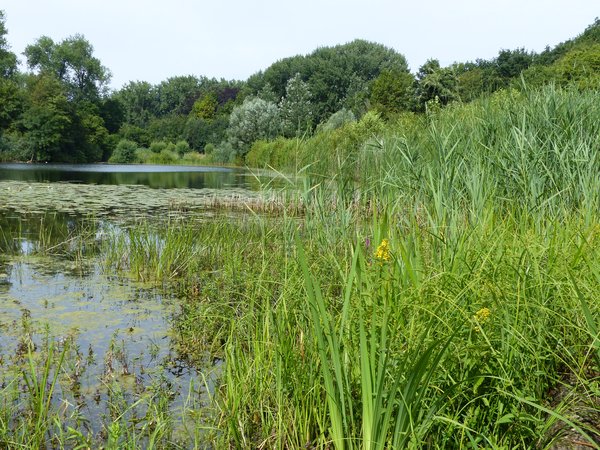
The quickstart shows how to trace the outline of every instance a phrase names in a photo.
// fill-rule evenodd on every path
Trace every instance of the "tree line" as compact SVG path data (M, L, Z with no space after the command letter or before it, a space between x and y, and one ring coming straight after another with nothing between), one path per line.
M512 88L531 88L549 83L574 85L579 89L597 89L600 85L600 19L596 20L579 36L538 53L523 49L501 50L495 58L453 64L443 68L437 59L429 59L413 75L403 54L380 44L359 40L342 45L320 48L309 54L285 58L242 81L209 78L201 76L174 76L158 84L133 80L118 90L109 90L110 72L94 54L92 45L81 35L75 35L58 42L44 35L24 49L27 71L18 70L18 58L8 46L5 14L0 10L0 160L70 162L165 162L209 160L217 163L242 162L254 142L282 137L300 137L355 121L369 113L389 121L406 112L418 114L456 102L468 102L501 89Z

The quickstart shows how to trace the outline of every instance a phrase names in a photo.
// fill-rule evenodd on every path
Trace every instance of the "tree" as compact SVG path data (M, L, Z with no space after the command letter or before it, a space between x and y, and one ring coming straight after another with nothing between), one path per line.
M600 44L594 44L592 45L582 45L574 48L567 53L552 66L552 69L558 82L562 84L566 84L573 83L580 88L589 88L596 89L600 87Z
M15 54L10 51L10 47L6 38L8 31L5 25L5 15L4 11L0 10L0 78L10 78L17 72L17 59Z
M180 140L182 138L186 123L188 117L181 115L168 115L170 116L161 117L153 119L149 122L146 129L152 140L163 140L173 142Z
M213 120L216 114L219 104L216 95L211 92L196 100L192 108L191 115L197 118L205 120Z
M498 55L495 61L498 73L505 81L507 84L510 79L518 76L533 63L533 55L527 52L522 48L514 50L501 50Z
M435 59L431 59L419 68L417 75L417 100L421 109L425 109L427 102L432 101L439 101L441 105L445 105L450 102L458 99L458 86L456 74L452 68L444 68L440 67L439 61Z
M385 117L389 117L402 111L410 110L413 102L413 92L414 78L410 73L396 70L384 70L373 82L370 99L372 107Z
M266 82L260 91L259 91L257 96L262 99L269 102L278 103L280 100L280 96L279 99L272 86L269 82Z
M350 123L356 122L356 117L352 111L346 109L342 109L331 115L327 121L319 125L317 129L319 131L332 131L336 129L340 128Z
M226 138L226 133L229 121L227 117L223 116L219 116L210 121L190 116L186 123L183 134L184 139L188 142L191 148L198 151L204 150L208 144L218 144Z
M22 93L17 84L11 80L0 78L0 130L9 128L18 118L24 107L23 102L24 102Z
M201 80L193 76L178 76L169 78L158 85L156 90L158 101L158 109L157 113L162 116L176 114L185 115L189 114L195 102L201 94Z
M60 159L61 151L66 145L70 137L68 133L72 120L69 111L69 105L63 87L54 77L40 76L34 79L30 91L29 106L23 114L21 124L24 130L23 142L24 146L24 152L23 157L32 161L47 161Z
M312 128L313 122L313 110L311 102L311 94L307 84L302 79L298 72L294 77L290 78L286 86L286 95L281 101L279 106L282 122L282 131L286 137L299 136Z
M362 112L364 96L365 87L384 70L408 71L408 65L404 56L382 45L362 40L356 40L349 43L332 47L323 47L306 56L299 55L283 59L273 64L263 72L259 72L248 79L247 85L253 95L258 94L268 82L277 99L284 97L287 81L298 73L307 84L310 91L314 114L313 123L323 122L333 113L344 107L353 109L357 112Z
M276 104L257 98L246 99L242 105L234 108L230 116L228 131L229 141L237 154L244 157L253 142L260 139L271 139L279 134L281 127L281 123L279 111Z
M100 105L100 114L104 121L105 126L109 133L113 134L118 132L125 119L125 112L122 104L114 98L105 98Z
M96 104L86 101L80 101L71 107L72 126L70 131L72 144L66 153L61 156L62 161L75 162L96 162L102 160L103 156L108 153L109 133L105 126L104 120L101 116L100 109Z
M476 64L471 62L466 63L458 63L453 65L453 70L455 71L457 78L457 89L461 100L468 102L472 101L481 96L487 89L484 70Z
M124 111L124 118L126 123L132 125L139 127L145 127L152 118L157 116L158 106L158 97L155 87L149 83L144 81L131 81L115 94L114 98L121 103Z
M93 54L93 46L81 35L77 34L69 37L57 44L49 37L43 36L38 39L35 44L27 46L24 53L27 59L28 67L44 75L53 75L67 86L69 99L78 100L83 99L95 101L99 98L110 79L110 73Z

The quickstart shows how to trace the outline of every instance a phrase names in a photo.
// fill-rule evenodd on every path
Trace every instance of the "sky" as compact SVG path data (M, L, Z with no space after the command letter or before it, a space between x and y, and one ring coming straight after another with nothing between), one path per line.
M32 0L2 0L0 8L5 11L9 45L22 61L24 48L44 34L58 42L77 33L83 35L94 46L94 54L112 73L111 87L116 90L130 81L146 81L156 84L172 76L190 75L242 80L282 58L299 54L307 54L319 47L341 44L357 39L364 39L391 47L405 56L413 73L429 58L437 58L442 65L496 56L499 50L521 48L538 51L578 35L600 15L600 1L596 0L320 0L287 1L283 0Z

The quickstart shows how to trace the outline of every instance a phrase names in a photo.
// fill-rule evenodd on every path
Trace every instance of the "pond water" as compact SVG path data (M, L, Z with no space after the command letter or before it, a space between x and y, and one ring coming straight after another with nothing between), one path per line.
M83 418L84 430L96 434L100 433L117 386L126 402L131 405L145 392L158 389L168 391L171 408L177 409L192 397L203 404L219 372L221 362L208 359L205 367L191 366L176 350L172 338L173 321L181 300L166 286L159 288L142 284L117 273L108 273L95 254L94 247L108 233L119 233L131 218L153 221L166 217L195 213L212 205L216 196L252 199L259 195L256 191L262 182L247 172L217 168L187 167L85 165L81 166L2 164L0 168L0 317L0 384L9 387L11 377L19 376L19 364L26 360L25 343L33 343L37 351L50 341L60 346L69 343L69 354L63 370L62 383L54 401L65 410L65 414ZM143 409L134 414L144 415Z
M0 165L0 181L7 180L31 182L60 182L117 185L143 185L152 188L186 188L201 189L208 188L212 189L237 188L255 190L259 189L261 181L270 179L245 170L231 168L196 166L171 166L135 164L129 165L95 164L43 164L7 163Z

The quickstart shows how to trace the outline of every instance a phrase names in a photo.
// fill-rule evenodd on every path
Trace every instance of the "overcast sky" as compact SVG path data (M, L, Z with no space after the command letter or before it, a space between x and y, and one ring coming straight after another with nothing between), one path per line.
M357 38L377 42L393 48L405 55L413 72L429 58L438 58L443 65L480 58L492 58L502 49L524 48L539 51L579 34L600 15L599 0L323 0L288 1L284 0L38 0L3 0L0 6L5 12L9 44L22 61L24 47L44 34L57 41L77 33L83 34L94 47L95 54L112 73L112 88L118 88L132 79L156 83L176 75L191 75L233 79L243 79L283 57L309 53L317 47L345 43Z

